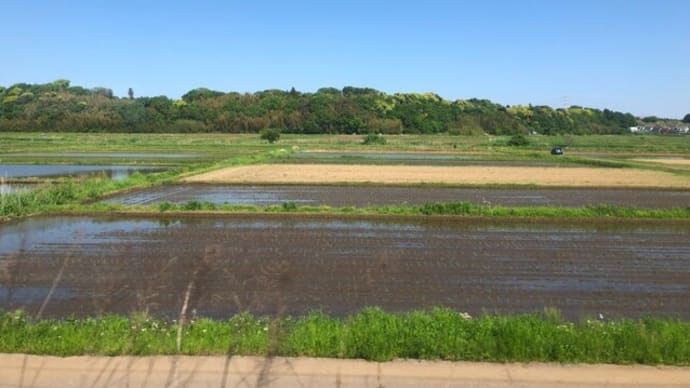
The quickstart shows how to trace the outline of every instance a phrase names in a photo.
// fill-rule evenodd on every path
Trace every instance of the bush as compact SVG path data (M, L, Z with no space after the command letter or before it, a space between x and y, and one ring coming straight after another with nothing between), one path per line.
M164 212L170 210L172 210L175 206L174 204L170 202L165 201L160 203L159 202L158 207L160 212Z
M364 137L362 144L367 145L384 145L386 144L386 140L383 136L383 135L371 133Z
M260 131L260 138L267 141L272 144L278 141L280 137L280 130L275 128L267 128Z
M529 140L522 134L516 134L511 137L508 141L508 145L511 146L524 146L529 145Z
M297 210L297 206L294 202L288 201L290 202L283 202L282 207L283 211L295 211Z

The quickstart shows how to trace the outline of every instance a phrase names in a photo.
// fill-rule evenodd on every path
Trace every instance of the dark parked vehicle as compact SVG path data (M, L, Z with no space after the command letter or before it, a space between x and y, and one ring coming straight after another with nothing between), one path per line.
M563 148L559 146L556 146L551 149L551 154L554 155L563 155Z

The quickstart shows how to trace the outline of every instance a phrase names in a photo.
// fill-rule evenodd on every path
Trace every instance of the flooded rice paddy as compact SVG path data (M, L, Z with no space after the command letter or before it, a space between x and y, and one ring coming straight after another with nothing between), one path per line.
M627 207L654 208L680 208L690 206L690 190L602 189L506 189L430 187L358 186L288 186L197 185L189 184L156 187L112 197L107 201L129 205L147 205L159 203L163 201L181 203L194 200L211 202L216 204L271 205L289 202L305 205L324 205L333 207L403 205L418 205L434 202L455 202L464 201L482 205L513 206L552 206L575 207L603 204Z
M203 155L194 153L181 153L177 152L171 153L159 153L151 152L147 153L137 152L56 152L54 153L24 153L20 154L10 153L4 155L11 157L36 158L60 158L91 159L95 158L118 159L136 160L149 159L199 159L204 157Z
M147 172L159 170L161 168L148 167L96 165L77 165L47 164L40 165L28 164L0 164L0 177L5 178L48 177L81 175L96 174L102 173L107 175L114 179L123 179L135 172Z
M191 218L138 218L76 217L31 218L0 224L0 309L24 308L30 313L55 317L148 311L156 316L177 317L187 289L191 289L189 310L199 315L223 318L242 311L270 315L301 314L316 308L340 316L373 304L392 311L444 306L471 313L519 313L539 311L548 306L560 309L565 317L575 319L602 314L606 317L670 316L690 320L690 232L686 223L633 225L591 224L537 224L442 218L411 218L397 219L281 216L258 215Z

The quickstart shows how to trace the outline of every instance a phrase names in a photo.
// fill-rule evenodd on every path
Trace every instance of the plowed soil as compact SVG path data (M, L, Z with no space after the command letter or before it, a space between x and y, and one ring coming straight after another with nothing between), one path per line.
M303 183L308 184L331 183L366 183L399 184L435 183L456 184L513 184L576 187L651 187L690 188L690 178L664 172L627 169L572 167L533 167L485 166L395 166L298 164L294 165L285 164L269 165L268 164L226 168L186 178L185 182L240 183Z
M373 304L392 311L446 306L475 315L483 312L516 313L540 311L545 307L559 308L566 318L577 319L587 316L611 317L666 316L690 319L690 232L687 223L640 226L492 223L445 218L414 218L386 221L374 218L340 218L263 216L231 216L227 217L182 219L32 218L0 225L0 309L24 308L33 315L49 316L88 315L149 310L153 315L177 317L187 289L191 290L188 311L203 316L226 317L243 310L267 315L301 314L317 308L340 316Z

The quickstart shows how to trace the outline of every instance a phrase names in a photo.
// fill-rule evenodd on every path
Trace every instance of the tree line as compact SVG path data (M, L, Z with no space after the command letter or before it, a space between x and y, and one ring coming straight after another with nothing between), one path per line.
M0 131L191 132L256 133L266 128L276 128L284 133L325 134L381 133L386 134L428 134L435 133L508 135L533 132L544 134L626 134L629 128L639 122L632 114L575 106L556 110L548 106L505 106L483 99L473 99L448 101L432 93L403 93L389 94L369 88L347 87L342 89L322 88L313 93L305 93L294 90L268 90L251 93L223 92L202 88L193 89L176 100L163 96L135 98L133 89L128 89L128 97L117 98L109 88L86 88L79 86L71 86L69 80L59 80L45 84L31 84L21 83L6 87L0 86Z

